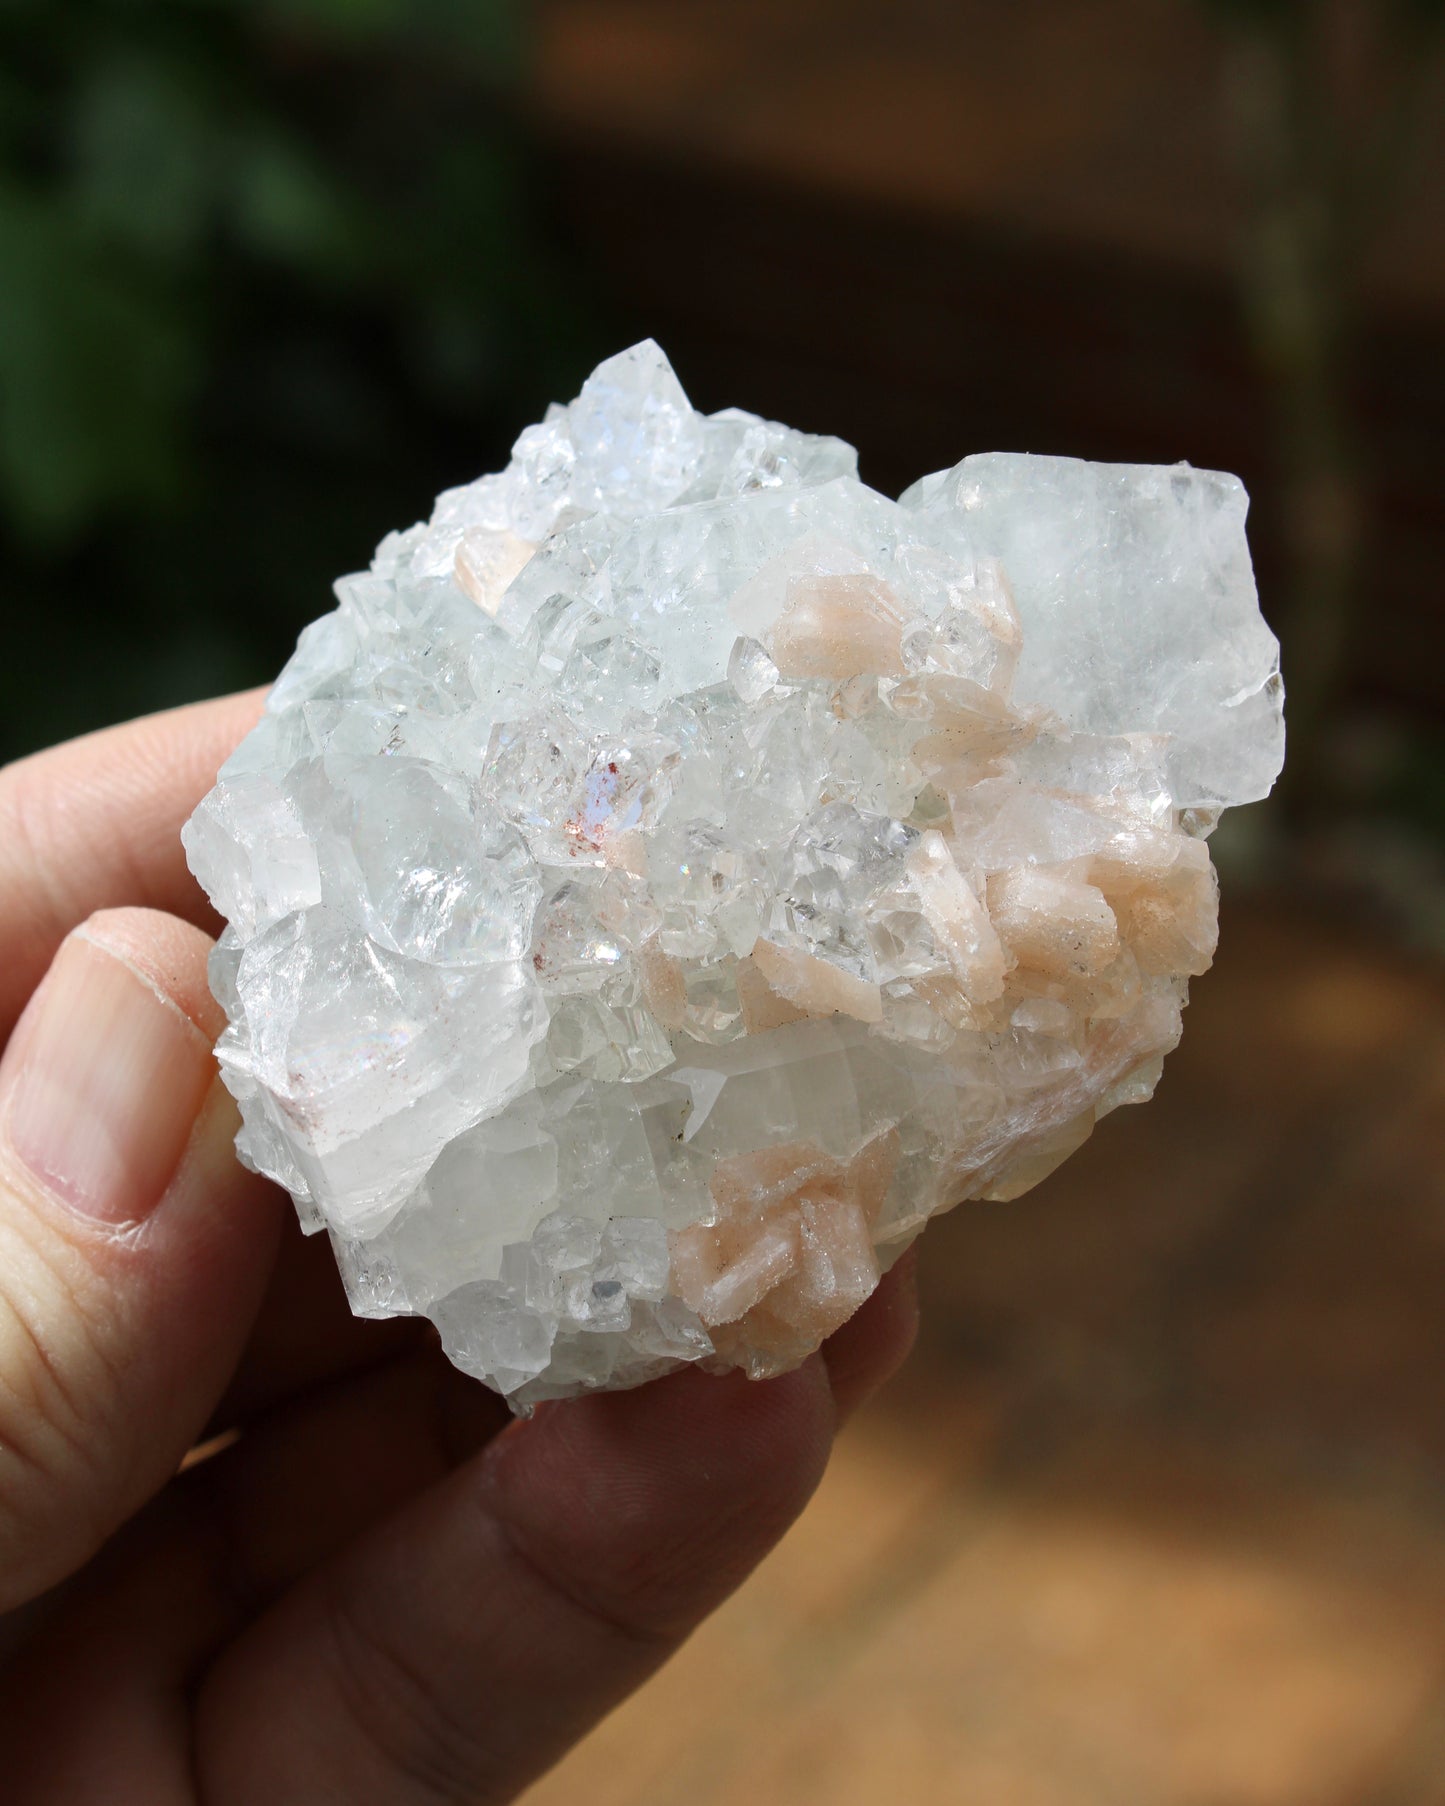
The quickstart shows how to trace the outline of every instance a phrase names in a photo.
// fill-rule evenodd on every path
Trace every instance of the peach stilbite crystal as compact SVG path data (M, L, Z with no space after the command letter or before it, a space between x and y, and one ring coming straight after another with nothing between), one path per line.
M799 1362L848 1317L932 1214L967 1200L1016 1198L1083 1142L1102 1113L1150 1095L1216 939L1217 893L1205 837L1223 807L1265 795L1283 758L1277 646L1258 614L1238 481L1213 473L998 454L970 457L890 501L859 483L852 449L735 411L699 416L654 344L603 363L576 398L521 434L506 470L440 496L430 521L384 539L369 571L340 581L338 610L309 627L250 735L185 830L190 862L229 925L213 956L213 984L229 1018L217 1054L242 1113L241 1157L291 1190L306 1229L328 1231L357 1312L431 1316L452 1358L522 1409L593 1387L633 1385L689 1361L766 1375Z
M907 674L900 641L905 615L886 586L866 574L795 578L788 584L785 608L772 627L772 657L783 678L829 678L842 680L865 674L881 677L901 677Z
M846 1015L868 1024L882 1021L882 1001L879 986L820 957L761 938L754 943L751 956L758 973L777 994L805 1016Z
M829 1156L816 1143L787 1143L717 1161L710 1182L715 1219L671 1234L672 1276L682 1298L709 1331L717 1357L760 1375L799 1363L869 1295L881 1274L873 1237L878 1213L889 1188L897 1156L897 1131L890 1128L871 1136L848 1163Z

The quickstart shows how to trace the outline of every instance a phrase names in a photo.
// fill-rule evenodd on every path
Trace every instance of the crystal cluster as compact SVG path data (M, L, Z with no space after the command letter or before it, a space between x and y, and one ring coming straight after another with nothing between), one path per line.
M1246 495L1230 475L1009 454L973 456L889 501L860 483L852 449L733 410L700 416L650 341L603 363L575 399L521 434L507 469L442 495L430 521L384 539L369 571L338 583L339 608L308 628L251 733L185 830L190 864L229 925L213 956L213 984L230 1020L217 1055L243 1115L240 1156L291 1191L307 1228L329 1231L356 1311L430 1316L453 1360L524 1408L591 1387L632 1385L686 1361L766 1375L797 1363L859 1305L930 1216L967 1198L1012 1199L1055 1167L1111 1108L1148 1097L1178 1035L1188 979L1211 964L1217 887L1204 839L1224 806L1264 796L1283 758L1277 645L1259 615L1244 530Z

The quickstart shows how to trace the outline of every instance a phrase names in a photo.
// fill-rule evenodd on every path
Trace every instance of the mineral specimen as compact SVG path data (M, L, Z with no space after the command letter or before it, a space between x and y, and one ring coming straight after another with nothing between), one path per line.
M967 1199L1013 1199L1081 1145L1102 1113L1149 1096L1179 1032L1188 979L1211 964L1217 891L1205 839L1224 806L1263 797L1282 764L1282 697L1275 640L1260 618L1245 537L1245 491L1230 475L1008 454L973 456L889 501L859 482L852 449L732 410L699 416L650 341L603 363L573 402L522 433L507 470L441 495L430 522L384 539L369 572L339 581L339 608L307 629L252 732L185 830L191 865L229 925L213 956L213 984L229 1018L218 1059L243 1115L240 1156L291 1191L307 1228L329 1231L356 1311L430 1316L453 1360L523 1408L588 1388L632 1385L686 1361L767 1375L796 1363L851 1314L931 1215Z

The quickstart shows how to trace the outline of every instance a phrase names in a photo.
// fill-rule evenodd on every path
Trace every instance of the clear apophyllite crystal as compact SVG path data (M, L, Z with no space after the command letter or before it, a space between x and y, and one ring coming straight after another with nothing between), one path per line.
M1203 837L1223 806L1263 797L1281 766L1283 736L1277 644L1258 614L1238 480L1214 473L1013 455L975 455L890 501L859 483L852 449L734 411L698 416L657 346L646 342L601 365L575 401L523 432L507 470L441 496L430 523L385 538L369 572L338 583L339 608L307 629L258 726L229 761L184 834L192 867L228 923L212 965L229 1021L217 1054L244 1116L240 1155L292 1191L306 1227L329 1230L356 1310L430 1315L455 1361L518 1403L639 1381L684 1361L770 1373L798 1362L853 1311L930 1215L967 1198L1012 1198L1049 1172L1115 1105L1148 1097L1216 940L1216 885Z

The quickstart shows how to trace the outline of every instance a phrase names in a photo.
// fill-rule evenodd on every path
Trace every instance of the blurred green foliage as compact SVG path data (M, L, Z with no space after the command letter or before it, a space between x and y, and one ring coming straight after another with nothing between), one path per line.
M365 561L379 533L424 511L435 489L495 462L516 423L573 382L585 338L548 244L514 97L526 54L520 0L0 0L0 566L8 655L0 674L0 758L113 717L272 674L301 624L326 607L328 578Z

